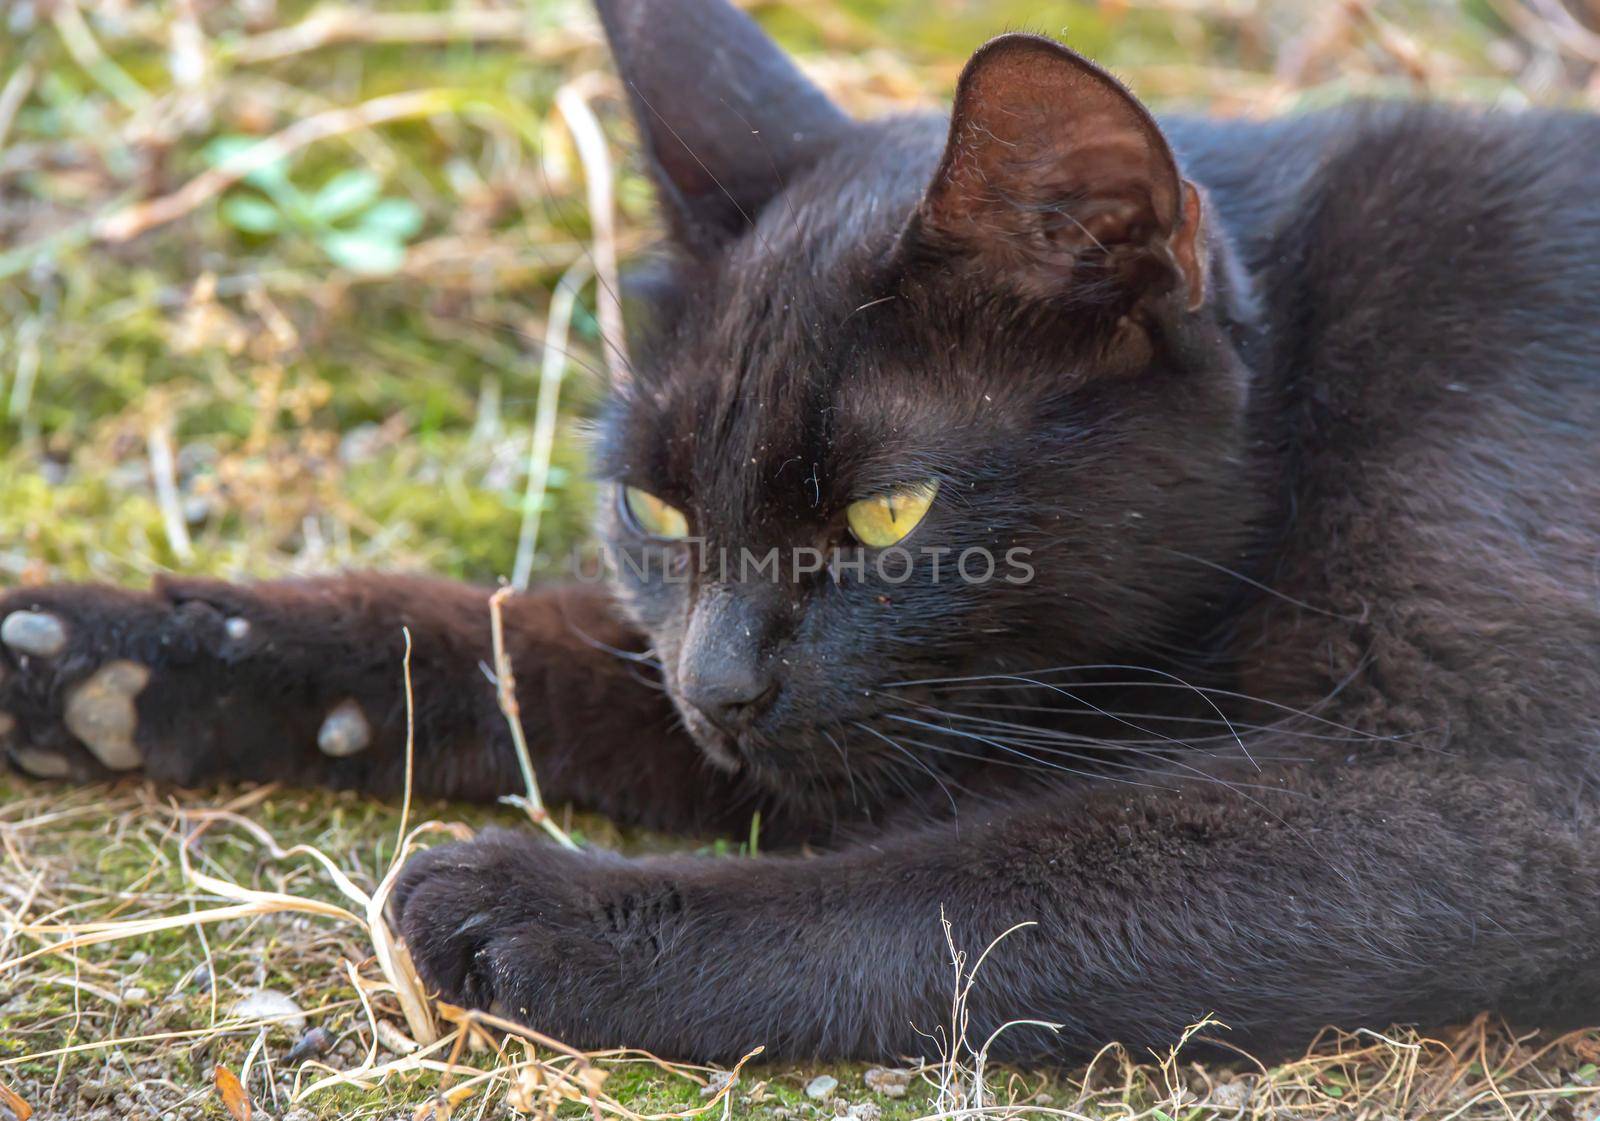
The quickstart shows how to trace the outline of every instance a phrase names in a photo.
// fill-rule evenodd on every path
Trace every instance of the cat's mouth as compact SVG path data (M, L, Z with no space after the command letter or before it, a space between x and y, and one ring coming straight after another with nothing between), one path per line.
M756 726L733 728L721 724L684 697L669 674L668 693L683 725L710 765L726 774L745 774L766 785L780 788L793 783L797 774L816 771L815 765L806 762L813 752L805 728L774 728L767 722L756 722Z
M943 730L924 721L919 692L864 690L856 694L856 703L831 710L825 718L800 718L775 723L762 721L743 729L726 728L684 699L670 685L668 690L682 723L710 765L723 773L743 775L781 798L807 798L822 790L854 790L858 783L868 790L890 781L900 788L938 782L952 772L950 755L976 759L976 751L953 751L939 743ZM915 733L915 746L905 739Z
M692 706L679 701L673 696L684 725L708 761L719 770L731 774L739 772L744 767L745 759L738 738L719 727Z

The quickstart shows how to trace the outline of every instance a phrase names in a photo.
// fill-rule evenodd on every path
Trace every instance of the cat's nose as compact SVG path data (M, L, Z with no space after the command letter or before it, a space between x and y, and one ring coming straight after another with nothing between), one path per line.
M747 729L770 704L777 691L777 684L771 675L752 665L725 665L706 668L678 682L681 697L727 734L737 734Z
M771 704L778 691L778 680L766 639L770 631L770 607L765 588L714 584L702 589L684 634L677 664L677 699L696 710L725 734L736 736L748 729Z

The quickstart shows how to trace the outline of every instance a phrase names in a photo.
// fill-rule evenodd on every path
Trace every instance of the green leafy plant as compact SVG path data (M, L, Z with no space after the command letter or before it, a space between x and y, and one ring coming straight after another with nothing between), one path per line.
M286 160L277 160L248 172L243 181L246 188L228 193L220 205L220 216L227 225L252 236L269 237L289 233L309 237L333 263L357 273L379 275L394 272L403 262L406 243L420 230L424 220L421 208L407 198L382 196L382 179L373 171L362 168L339 171L313 191L304 190L290 178ZM246 137L226 136L213 141L205 151L212 166L223 167L243 158L258 142Z

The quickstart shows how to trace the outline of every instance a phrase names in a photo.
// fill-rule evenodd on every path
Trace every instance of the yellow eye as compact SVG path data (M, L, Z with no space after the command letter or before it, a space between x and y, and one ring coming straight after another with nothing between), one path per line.
M884 548L894 545L905 537L922 521L938 492L938 482L931 480L925 484L900 489L852 503L846 511L849 528L862 544L875 548Z
M650 536L668 540L678 540L687 536L688 526L686 514L646 491L627 485L623 489L624 502L629 514L639 529Z

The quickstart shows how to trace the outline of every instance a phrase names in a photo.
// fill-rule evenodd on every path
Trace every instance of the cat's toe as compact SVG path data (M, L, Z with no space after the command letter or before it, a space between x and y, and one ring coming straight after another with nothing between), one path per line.
M6 750L7 761L14 770L30 778L45 780L65 780L73 777L73 767L67 756L31 747L11 747Z
M488 1009L496 1002L493 943L498 925L476 867L461 858L470 845L449 845L420 854L408 863L391 896L390 911L399 927L413 962L428 988L444 1000L470 1008Z
M47 728L43 734L37 732L33 721L26 720L0 706L0 757L11 771L32 779L51 781L89 781L99 773L97 765L82 747L74 743L58 728ZM9 702L16 707L14 699Z
M0 641L16 655L26 657L54 658L67 647L68 637L66 625L59 617L43 611L18 610L6 615L0 622Z
M15 715L0 709L0 752L13 770L29 777L41 779L63 779L71 777L72 769L68 759L60 753L45 751L31 745L25 740L24 731Z
M391 909L416 967L430 989L452 1004L498 1012L532 1023L555 964L553 932L573 926L575 896L592 871L603 866L585 854L561 850L525 834L490 829L474 841L441 846L414 857L401 874L391 898Z

